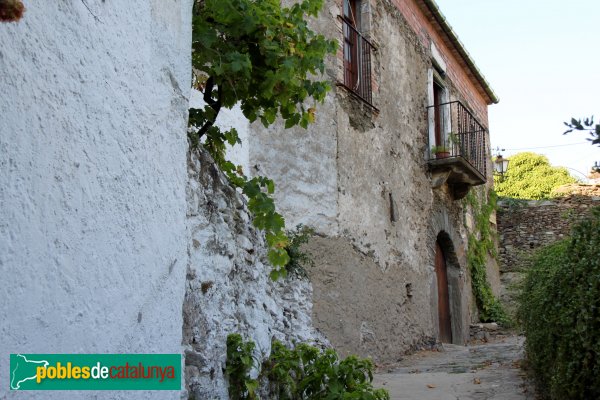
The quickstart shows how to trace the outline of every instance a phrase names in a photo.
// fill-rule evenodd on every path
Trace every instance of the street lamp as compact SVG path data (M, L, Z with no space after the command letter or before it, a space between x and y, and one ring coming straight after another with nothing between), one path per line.
M501 154L498 154L495 159L494 162L494 172L499 175L502 176L506 173L508 168L509 160L504 158Z

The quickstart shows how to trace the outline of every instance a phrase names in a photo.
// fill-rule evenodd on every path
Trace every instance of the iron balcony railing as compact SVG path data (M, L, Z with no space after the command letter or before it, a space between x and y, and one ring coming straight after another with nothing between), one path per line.
M371 56L374 46L365 38L361 34L357 29L341 17L344 40L344 80L343 85L350 90L367 103L372 106L372 91Z
M458 100L427 107L429 130L429 150L430 160L455 157L460 157L466 161L481 174L485 180L487 173L487 131L464 105Z

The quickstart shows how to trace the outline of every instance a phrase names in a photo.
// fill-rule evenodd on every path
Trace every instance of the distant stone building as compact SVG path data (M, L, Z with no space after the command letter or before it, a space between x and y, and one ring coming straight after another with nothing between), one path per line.
M275 179L278 206L291 226L301 223L315 228L318 234L307 247L316 260L316 267L308 271L315 290L313 317L316 325L343 354L356 353L382 360L393 360L404 352L435 340L463 344L468 340L470 321L477 319L466 262L467 232L473 220L461 199L472 187L488 188L492 185L487 107L498 99L434 2L430 0L328 0L312 28L339 42L338 54L327 58L326 76L333 88L323 104L317 107L317 121L306 130L297 128L283 132L282 122L266 128L258 124L235 125L247 143L235 156L251 174L263 174ZM498 281L497 266L491 261L488 274L496 290Z

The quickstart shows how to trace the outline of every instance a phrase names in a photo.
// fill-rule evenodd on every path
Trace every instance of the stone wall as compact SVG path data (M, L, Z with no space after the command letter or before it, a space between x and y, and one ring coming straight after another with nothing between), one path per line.
M339 54L327 57L324 78L331 82L332 87L323 104L317 106L316 122L306 129L296 128L284 130L281 120L268 128L256 123L250 126L249 151L250 173L267 175L275 180L277 205L291 227L299 223L314 227L319 235L308 246L316 261L316 267L308 272L315 288L313 316L316 324L343 354L354 353L384 361L395 360L405 352L430 342L438 336L437 291L434 264L436 243L440 235L451 238L444 249L447 258L453 260L450 267L452 320L455 343L465 343L468 338L469 322L478 316L472 309L470 278L466 264L467 231L464 221L469 212L461 201L456 201L446 185L434 190L426 159L429 133L426 108L431 101L433 69L431 47L420 39L420 34L428 34L429 26L415 32L400 8L392 1L364 1L362 15L368 14L368 35L378 48L372 55L375 110L337 83L343 81L343 65ZM341 42L341 0L327 0L322 14L310 23L316 31ZM463 92L471 90L465 83L451 80L461 71L448 71L446 82L449 100L461 100L478 110L483 124L487 126L486 102L480 93L473 92L468 99ZM448 68L461 68L448 48L440 45L439 50L448 62ZM497 274L497 266L491 265L490 272Z
M558 190L566 195L552 200L528 201L513 200L509 201L500 201L497 215L498 229L500 242L499 247L499 261L502 286L502 299L510 310L514 311L516 290L515 286L523 277L523 272L530 264L530 258L535 252L539 248L565 238L570 234L571 228L575 222L587 216L591 207L600 206L600 185L571 185Z
M9 353L180 353L182 314L187 260L186 189L186 125L190 80L191 2L187 0L158 1L134 0L130 1L25 1L27 10L19 23L0 23L0 259L0 382L0 398L65 399L65 392L9 393ZM68 399L179 399L179 392L68 392Z
M183 343L185 354L185 381L190 399L227 399L227 383L223 375L226 357L226 338L229 333L238 333L256 343L256 357L260 358L270 353L272 339L277 339L290 345L295 341L327 343L312 327L311 320L312 302L312 287L308 281L293 276L275 283L268 278L270 267L266 259L266 249L263 237L252 225L243 196L230 187L224 175L219 171L206 151L199 149L188 154L187 222L190 235L188 247L189 263L187 268L186 293L183 308L184 321L183 330Z
M587 215L591 207L600 205L600 188L595 196L570 195L552 200L514 202L500 201L497 215L498 227L500 235L499 259L502 273L525 268L529 265L528 258L538 248L564 238L569 235L572 226L574 222L583 218Z

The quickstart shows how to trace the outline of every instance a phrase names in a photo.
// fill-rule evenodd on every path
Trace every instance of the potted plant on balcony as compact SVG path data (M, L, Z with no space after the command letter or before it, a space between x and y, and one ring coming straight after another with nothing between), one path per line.
M444 144L445 145L438 145L432 146L431 151L432 154L434 154L436 159L440 159L449 157L450 153L450 147Z
M457 133L453 132L450 132L448 135L447 141L448 147L451 147L457 145L458 147L461 143L461 141Z

